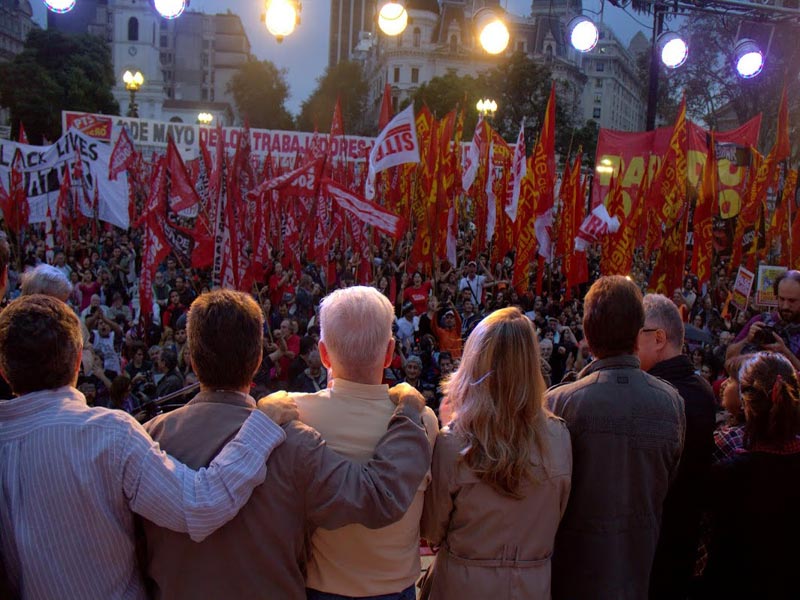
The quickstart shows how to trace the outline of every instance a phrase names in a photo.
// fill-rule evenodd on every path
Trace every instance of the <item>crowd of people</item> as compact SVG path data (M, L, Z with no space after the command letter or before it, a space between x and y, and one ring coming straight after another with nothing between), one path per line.
M250 293L212 289L210 273L187 268L171 255L153 276L153 315L138 314L140 242L135 231L107 230L94 240L88 232L48 257L43 239L32 232L12 249L0 240L6 308L0 314L0 371L8 385L0 399L0 512L3 579L9 597L235 597L410 600L418 592L429 599L796 597L791 568L796 560L800 494L800 272L788 270L775 283L776 311L729 309L730 265L716 264L711 283L700 289L690 272L671 297L642 293L650 265L639 255L631 278L600 276L597 253L589 249L590 281L569 298L555 263L544 272L541 294L535 293L535 272L527 290L512 287L513 254L492 262L491 252L475 252L469 226L460 228L457 265L435 260L430 270L408 264L408 240L378 239L368 258L371 274L353 249L333 248L328 266L277 253ZM59 499L86 487L78 514L101 512L104 518L88 526ZM436 553L435 561L420 582L420 539ZM46 453L57 442L59 459L45 468ZM41 554L42 546L62 537L50 558ZM101 458L81 470L87 451ZM37 485L48 491L32 501Z

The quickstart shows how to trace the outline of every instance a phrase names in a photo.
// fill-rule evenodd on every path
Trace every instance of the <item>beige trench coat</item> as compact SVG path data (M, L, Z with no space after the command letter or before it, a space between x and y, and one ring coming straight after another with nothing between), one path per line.
M426 493L421 528L422 536L432 544L441 546L423 587L423 597L435 600L533 600L550 598L551 560L555 536L569 496L572 467L571 439L564 422L556 418L548 418L547 456L544 470L539 452L535 447L530 450L537 481L524 483L521 500L503 496L481 481L459 459L467 441L445 429L438 436L432 462L433 480Z

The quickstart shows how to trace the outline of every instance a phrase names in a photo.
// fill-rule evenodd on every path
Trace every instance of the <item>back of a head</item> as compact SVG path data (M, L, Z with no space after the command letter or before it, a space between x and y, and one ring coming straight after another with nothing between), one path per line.
M21 291L22 295L42 294L57 298L65 302L69 297L72 291L72 284L64 274L58 269L50 265L44 264L40 264L34 268L26 271L21 277Z
M78 370L78 362L82 349L82 339L79 320L72 310L61 301L50 296L36 294L21 297L9 305L0 315L0 368L15 394L20 395L36 391L52 389L75 384Z
M644 311L641 292L634 282L622 276L605 276L597 280L590 288L584 300L584 312L583 325L584 333L592 353L599 359L633 353L638 335L644 323Z
M684 341L684 324L679 311L675 303L665 296L660 294L646 294L643 299L643 303L645 318L645 322L650 326L657 326L665 331L668 342L672 349L679 352L682 350Z
M741 397L744 403L746 419L745 428L746 443L751 447L756 444L779 445L793 441L800 433L800 387L796 373L791 363L781 354L770 352L759 352L745 357L739 369L739 381Z
M190 306L187 321L187 345L193 369L199 380L206 387L216 389L237 390L249 384L261 361L263 337L263 315L257 303L249 295L236 291L220 289L200 295Z
M479 444L473 444L465 456L465 461L482 478L499 492L512 495L517 493L522 480L529 470L531 442L535 441L544 452L544 443L542 425L546 411L543 401L545 386L541 372L539 347L532 323L515 306L495 311L479 323L467 340L458 370L444 383L444 390L457 414L453 429L478 439Z
M322 300L320 307L320 317L321 339L332 358L344 365L353 368L363 368L383 362L392 334L392 325L394 317L394 310L389 300L375 288L364 286L353 286L336 290Z

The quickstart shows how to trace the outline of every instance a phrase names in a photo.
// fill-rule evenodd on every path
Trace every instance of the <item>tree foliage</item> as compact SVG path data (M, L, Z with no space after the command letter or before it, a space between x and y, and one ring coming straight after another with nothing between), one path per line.
M531 151L543 122L552 81L552 74L548 66L537 62L522 52L516 52L499 65L475 77L456 75L452 73L433 79L419 88L414 96L415 111L425 104L438 119L454 108L463 104L466 108L465 115L464 138L469 139L473 132L477 119L476 102L483 97L490 97L498 103L498 109L491 122L492 127L508 142L515 142L521 125L524 120L527 151ZM564 99L572 95L566 84L561 82L556 85L556 150L563 156L575 152L581 144L585 152L593 154L597 136L597 124L576 123Z
M320 131L329 131L336 102L340 98L344 129L346 133L363 135L375 133L375 123L365 123L364 117L368 87L360 64L353 62L342 62L336 65L327 67L323 75L317 79L317 87L302 104L297 126L302 130L309 131L316 129Z
M471 135L474 130L478 117L475 107L478 100L487 94L486 82L483 77L460 76L451 71L443 76L434 78L420 86L413 96L414 108L415 112L421 111L422 106L426 105L436 119L440 119L455 108L466 107L465 114L464 129L465 135Z
M88 35L68 35L55 30L33 29L28 36L23 52L16 56L13 61L0 65L0 103L10 108L15 134L20 120L24 125L29 138L34 143L41 142L43 136L53 140L59 137L61 129L61 109L118 115L119 107L111 92L115 82L109 45L99 37Z
M277 68L271 61L251 59L241 65L228 84L227 91L232 94L237 111L241 118L249 123L250 127L269 129L293 129L293 120L285 105L289 92L289 87L286 81L286 70Z

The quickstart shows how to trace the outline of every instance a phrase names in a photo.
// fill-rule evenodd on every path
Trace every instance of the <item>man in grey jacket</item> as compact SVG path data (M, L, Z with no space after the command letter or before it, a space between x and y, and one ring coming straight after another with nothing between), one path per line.
M573 450L573 472L571 496L557 535L553 559L553 598L588 598L639 599L647 597L650 572L659 536L662 506L670 484L676 473L683 446L685 423L683 400L672 386L640 370L635 353L639 334L646 335L641 293L634 283L621 276L602 277L592 285L584 301L584 333L595 360L580 373L578 381L552 388L545 397L552 411L565 420L570 431Z

